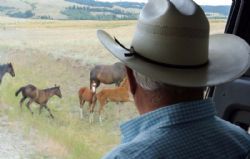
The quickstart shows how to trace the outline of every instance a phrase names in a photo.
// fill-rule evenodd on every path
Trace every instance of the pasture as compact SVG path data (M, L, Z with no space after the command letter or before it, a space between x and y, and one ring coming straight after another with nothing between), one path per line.
M46 149L41 149L40 153L44 153L61 159L98 159L106 152L119 143L120 135L119 128L119 124L138 115L133 103L118 104L114 103L108 103L104 110L103 116L104 118L102 125L98 121L98 116L95 112L95 119L93 124L88 123L89 114L86 112L88 105L84 105L84 111L83 120L80 119L78 93L79 87L89 86L89 70L96 64L111 64L117 61L99 42L96 36L96 29L104 29L115 36L123 43L129 46L134 31L135 21L72 21L28 20L0 17L0 63L5 63L12 62L16 75L13 79L9 74L5 76L0 87L0 103L9 106L4 109L0 109L1 114L7 114L11 120L20 122L23 126L26 138L30 138L32 133L36 132L40 136L46 138L45 142L50 141ZM49 101L48 105L55 118L54 120L48 117L49 113L43 109L43 113L39 116L39 106L35 104L30 105L34 113L33 117L28 110L24 107L22 112L19 107L19 101L21 97L15 97L16 90L22 86L29 84L33 84L41 89L52 87L56 84L61 86L62 99L54 97ZM217 33L222 32L225 25L225 21L211 21L211 33ZM114 87L114 85L102 85L98 88L97 92L106 87ZM99 104L95 110L98 110Z

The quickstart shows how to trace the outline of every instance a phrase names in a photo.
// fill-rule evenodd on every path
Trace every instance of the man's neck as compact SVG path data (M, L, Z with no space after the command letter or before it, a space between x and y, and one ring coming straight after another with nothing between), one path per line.
M181 96L175 95L170 94L169 92L157 90L158 91L149 91L145 90L139 86L139 89L138 87L134 96L136 106L139 112L139 114L144 114L166 106L169 106L173 104L189 101L201 100L203 99L203 95L201 91L193 91Z

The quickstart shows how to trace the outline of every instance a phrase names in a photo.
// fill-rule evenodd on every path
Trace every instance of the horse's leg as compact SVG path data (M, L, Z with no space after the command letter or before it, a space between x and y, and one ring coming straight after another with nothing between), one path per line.
M103 98L100 99L99 115L99 119L101 125L102 123L102 118L103 120L102 115L102 114L104 110L105 105L108 103L108 97L109 96L105 95L101 97Z
M81 94L79 94L79 98L80 110L80 119L83 119L83 99L81 98L83 98Z
M89 119L89 123L93 123L94 121L94 112L93 112L91 113L90 114Z
M43 105L40 105L39 110L39 115L40 115L42 111Z
M92 101L89 101L88 110L90 112L92 105Z
M89 121L91 123L93 123L94 117L93 111L94 113L93 109L94 109L93 103L94 102L90 101L89 102L88 112L90 112Z
M102 115L101 114L103 110L106 100L106 98L100 100L99 114L99 121L101 125L102 123Z
M116 87L119 87L121 82L120 81L116 81L115 84ZM120 104L120 102L118 101L114 102L117 104Z
M33 101L31 98L27 103L26 106L28 108L32 115L34 114L30 107L30 106Z
M23 97L20 101L19 104L22 111L22 105L25 100L27 97Z
M101 125L102 123L102 118L101 111L102 113L102 108L100 108L99 113L99 121Z
M82 100L80 106L80 118L83 119L83 105L85 104L85 100Z
M90 113L89 120L90 125L92 122L93 124L94 118L94 114L92 113Z
M89 105L90 106L89 111L90 112L89 119L89 123L93 123L94 119L94 108L96 103L94 102Z
M119 81L116 81L115 84L116 87L119 87L120 85ZM116 101L116 104L120 104L120 102L118 101Z
M94 119L94 110L96 103L97 99L96 94L95 94L92 99L92 103L91 101L90 104L91 102L89 112L90 112L89 121L91 123L93 123Z
M49 108L48 109L47 105L44 105L44 106L50 114L51 118L54 119L54 117L51 112Z

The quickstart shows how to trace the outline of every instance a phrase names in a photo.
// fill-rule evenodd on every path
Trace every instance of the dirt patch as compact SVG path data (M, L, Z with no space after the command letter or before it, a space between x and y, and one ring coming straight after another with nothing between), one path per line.
M7 111L12 108L8 106L3 104L0 104L0 159L31 159L38 158L55 159L59 159L63 158L67 156L68 152L64 146L54 141L48 137L42 137L38 135L37 130L33 129L34 128L29 129L29 131L24 132L24 128L21 123L15 121L15 122L11 121L5 113Z
M68 155L68 152L66 148L62 145L56 142L55 141L48 138L47 138L44 140L40 138L38 142L37 147L38 148L40 153L45 154L43 153L48 154L54 156L56 156L58 158L62 158ZM43 143L45 142L46 144Z
M11 159L24 159L22 158L28 159L35 155L35 148L33 144L25 138L21 132L21 130L17 130L18 126L13 123L9 122L8 117L6 116L1 116L0 119L0 158Z

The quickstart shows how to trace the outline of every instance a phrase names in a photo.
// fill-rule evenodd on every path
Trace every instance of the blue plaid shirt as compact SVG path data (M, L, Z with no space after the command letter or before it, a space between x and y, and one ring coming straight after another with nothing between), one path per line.
M245 159L246 154L250 149L250 136L243 130L237 126L221 119L215 116L215 110L214 105L211 99L198 101L181 103L161 108L138 117L122 125L121 124L122 139L122 143L115 148L102 159Z

